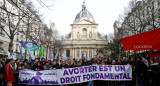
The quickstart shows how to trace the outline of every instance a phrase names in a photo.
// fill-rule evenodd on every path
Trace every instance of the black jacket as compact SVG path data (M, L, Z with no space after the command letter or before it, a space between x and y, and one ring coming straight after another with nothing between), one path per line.
M156 64L152 64L150 67L151 71L150 72L150 78L155 80L159 80L160 78L160 65L159 67L158 62L157 64L155 63Z
M135 66L136 66L135 71L136 74L138 75L145 74L146 70L147 72L147 67L143 62L139 61L140 62L137 62Z
M31 68L33 70L37 69L38 70L43 70L43 66L38 66L38 64L34 64Z

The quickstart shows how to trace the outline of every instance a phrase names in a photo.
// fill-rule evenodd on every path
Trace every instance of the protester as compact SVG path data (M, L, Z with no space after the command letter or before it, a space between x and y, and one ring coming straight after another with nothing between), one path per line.
M45 67L43 69L47 70L51 69L51 66L48 61L47 61L43 67Z
M8 61L10 62L5 65L4 75L4 79L7 84L7 86L14 86L15 79L15 75L14 75L16 70L14 66L13 65L14 61L15 60L11 59Z
M72 68L73 66L73 59L71 62L70 58L68 61L67 59L68 68Z
M138 81L140 86L144 86L144 80L143 82L145 71L146 73L147 67L142 61L142 57L138 56L137 58L136 69L135 67L135 72L138 78Z
M160 68L159 64L154 60L156 59L151 59L148 63L144 56L143 58L141 55L137 55L135 59L135 57L129 58L130 57L125 57L117 59L112 59L100 57L101 56L89 59L91 60L88 60L84 57L78 61L77 59L71 59L65 60L63 57L59 64L58 59L53 59L53 61L49 60L48 61L43 58L41 60L37 59L36 59L31 61L25 60L23 61L19 59L8 61L10 62L6 62L5 70L3 71L3 69L4 67L1 61L0 62L0 86L1 86L3 77L3 72L4 72L4 75L5 81L7 84L7 86L12 86L15 81L19 81L18 80L18 74L21 69L31 69L35 71L45 70L49 70L54 69L52 70L61 69L72 68L85 66L100 65L130 65L131 68L132 66L132 81L112 81L94 80L82 83L75 84L69 85L67 86L78 86L76 85L82 86L80 85L87 86L100 86L98 85L105 86L136 86L136 81L138 81L139 86L160 86L158 82L159 79L160 81ZM15 86L19 86L19 84L17 83L15 83ZM32 62L32 61L33 61L33 65ZM16 79L17 77L17 80L14 79ZM150 69L147 69L148 68Z
M4 72L3 74L4 66L4 65L2 61L0 61L0 86L2 86L3 82Z
M116 61L114 60L113 59L111 65L116 65Z
M59 69L59 65L57 61L58 60L53 60L52 67L52 69Z
M35 61L34 64L31 69L36 71L43 70L43 66L42 66L40 61L36 62L38 61Z
M117 65L121 65L122 63L121 59L118 59L117 61Z
M131 81L132 86L136 86L136 82L135 84L136 80L136 72L135 74L136 62L134 57L132 58L131 59L132 71L132 83Z
M75 67L79 67L78 66L76 61L73 61L73 68Z
M68 65L67 65L65 60L63 59L61 62L60 67L59 65L59 69L64 69L68 67Z
M150 77L150 80L151 86L160 86L159 79L160 81L160 67L154 58L152 59L150 59L150 70L148 70L150 74L149 73Z
M30 69L32 67L29 66L29 62L25 61L27 62L24 62L24 69Z

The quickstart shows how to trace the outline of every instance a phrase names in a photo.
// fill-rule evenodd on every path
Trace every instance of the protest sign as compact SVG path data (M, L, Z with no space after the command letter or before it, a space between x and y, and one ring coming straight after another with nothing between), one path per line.
M72 68L65 69L49 70L36 71L25 69L20 71L19 76L19 83L22 84L42 85L56 85L71 84L80 83L95 80L101 80L118 81L125 81L132 80L132 69L130 65L96 65L92 66L87 66Z

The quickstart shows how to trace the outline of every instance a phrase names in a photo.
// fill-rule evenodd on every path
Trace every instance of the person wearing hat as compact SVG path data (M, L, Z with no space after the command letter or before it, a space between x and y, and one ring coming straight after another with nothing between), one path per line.
M10 59L10 61L6 64L4 72L4 79L7 84L7 86L14 86L14 84L13 84L15 81L15 75L14 77L15 71L16 71L14 65L13 67L13 63L16 62L12 59Z
M63 57L60 65L59 68L59 69L63 69L68 67L68 65L66 63L65 59Z

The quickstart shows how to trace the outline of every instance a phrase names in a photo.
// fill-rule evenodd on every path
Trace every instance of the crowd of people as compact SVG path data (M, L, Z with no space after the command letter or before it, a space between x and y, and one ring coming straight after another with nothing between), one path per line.
M77 84L71 84L74 86L82 86L80 85L87 86L100 86L98 85L105 86L137 86L138 83L138 86L160 86L159 79L160 81L160 65L154 58L152 59L147 58L140 56L142 55L137 55L137 56L131 58L127 57L124 57L120 59L112 60L108 58L104 58L100 56L98 57L93 58L88 61L85 59L81 59L77 61L76 59L70 60L72 59L66 60L63 59L59 61L55 59L52 61L48 60L47 62L44 58L40 59L38 58L33 61L28 61L27 59L23 61L19 59L16 60L10 59L4 62L0 61L0 86L20 86L22 85L18 84L18 74L21 69L29 69L37 71L42 70L60 69L69 68L79 67L83 66L96 65L131 65L132 69L132 81L103 81L99 80L91 81L83 83Z

